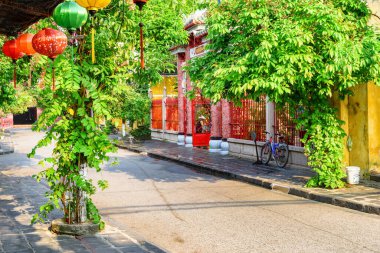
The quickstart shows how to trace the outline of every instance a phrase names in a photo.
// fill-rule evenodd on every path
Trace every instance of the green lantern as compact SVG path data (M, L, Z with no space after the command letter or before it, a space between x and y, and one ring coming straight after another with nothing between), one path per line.
M84 25L86 22L88 18L88 14L87 10L79 5L74 1L70 0L66 0L66 1L58 5L55 9L53 13L53 18L58 25L62 27L67 29L71 33L75 31L78 28Z

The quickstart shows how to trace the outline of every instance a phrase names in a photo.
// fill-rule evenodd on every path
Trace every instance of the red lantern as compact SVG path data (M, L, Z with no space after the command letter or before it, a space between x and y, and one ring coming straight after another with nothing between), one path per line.
M2 48L3 53L7 56L11 58L12 58L14 66L14 75L13 73L14 88L16 88L16 81L17 83L16 76L16 60L20 58L24 55L20 50L17 45L17 43L15 39L5 42Z
M32 45L32 40L34 36L34 34L26 33L21 35L20 35L17 40L17 45L21 52L25 53L26 55L30 56L36 53Z
M33 37L32 42L33 48L39 53L48 57L53 60L52 72L52 76L53 82L52 89L55 90L55 77L54 60L58 55L62 54L67 46L67 36L63 32L49 28L45 28L39 32Z
M141 10L143 6L147 3L147 0L133 0L134 4L137 4L135 5L139 6L140 10Z
M4 43L2 50L5 55L13 59L14 60L16 60L22 57L23 57L24 54L22 53L17 45L17 43L15 39L11 40L10 40Z
M33 37L32 42L33 47L35 51L43 55L47 56L51 59L55 59L58 55L62 54L67 46L67 37L63 32L49 28L45 28L39 32Z

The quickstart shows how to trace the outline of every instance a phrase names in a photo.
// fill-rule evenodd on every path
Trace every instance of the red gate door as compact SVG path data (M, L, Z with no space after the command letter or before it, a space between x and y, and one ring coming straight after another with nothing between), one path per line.
M211 106L210 101L199 96L192 101L192 124L193 142L193 146L203 147L207 147L209 146L211 126Z

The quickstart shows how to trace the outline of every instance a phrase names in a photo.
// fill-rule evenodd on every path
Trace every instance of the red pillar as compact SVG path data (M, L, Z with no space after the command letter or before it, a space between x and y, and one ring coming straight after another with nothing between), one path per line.
M192 101L189 99L187 99L186 110L186 122L187 120L186 133L188 134L192 134ZM186 85L186 90L188 91L192 90L191 81L189 76L187 72ZM185 55L186 62L190 60L190 46L186 47L186 57Z
M178 82L177 86L178 88L178 112L179 130L179 134L185 134L185 110L184 112L185 106L185 96L182 84L186 79L186 75L183 71L182 66L185 61L185 55L184 53L181 53L177 54L177 62Z
M222 136L222 106L221 102L216 103L218 104L213 104L211 107L211 135L209 143L209 151L212 152L219 152L221 149L220 144L221 146Z
M222 105L222 137L225 138L230 138L231 136L231 123L231 104L227 100L223 100L221 101Z

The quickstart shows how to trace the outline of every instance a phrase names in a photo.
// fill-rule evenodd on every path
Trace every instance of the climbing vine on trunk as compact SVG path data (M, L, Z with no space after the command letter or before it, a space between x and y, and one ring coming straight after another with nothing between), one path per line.
M137 57L139 36L138 32L140 16L138 11L131 1L113 1L107 9L97 13L95 19L97 33L95 38L96 64L92 63L91 57L90 24L86 24L79 33L78 41L70 41L74 44L67 48L64 55L58 56L54 63L56 75L56 91L51 90L51 62L44 58L36 58L35 73L43 73L36 96L39 107L44 110L33 129L39 131L46 131L46 135L37 145L28 156L33 157L37 149L55 143L52 156L41 161L46 168L35 176L38 181L45 180L50 188L46 195L47 201L33 218L33 222L45 220L53 209L62 209L67 223L81 223L87 219L104 226L98 211L91 199L97 188L105 189L109 183L100 179L96 184L86 176L87 171L92 169L98 172L102 170L102 164L110 160L108 154L117 150L105 132L98 124L100 119L110 120L120 116L120 112L113 111L114 105L126 104L123 110L131 110L139 105L125 103L113 95L121 90L120 86L127 86L142 98L140 99L146 108L145 98L150 84L159 81L160 73L175 69L173 57L168 50L171 45L186 43L187 33L183 30L182 19L177 6L165 0L151 0L144 9L145 33L146 66L144 70L140 69ZM46 19L34 29L53 25ZM163 9L167 10L163 13L156 14Z

